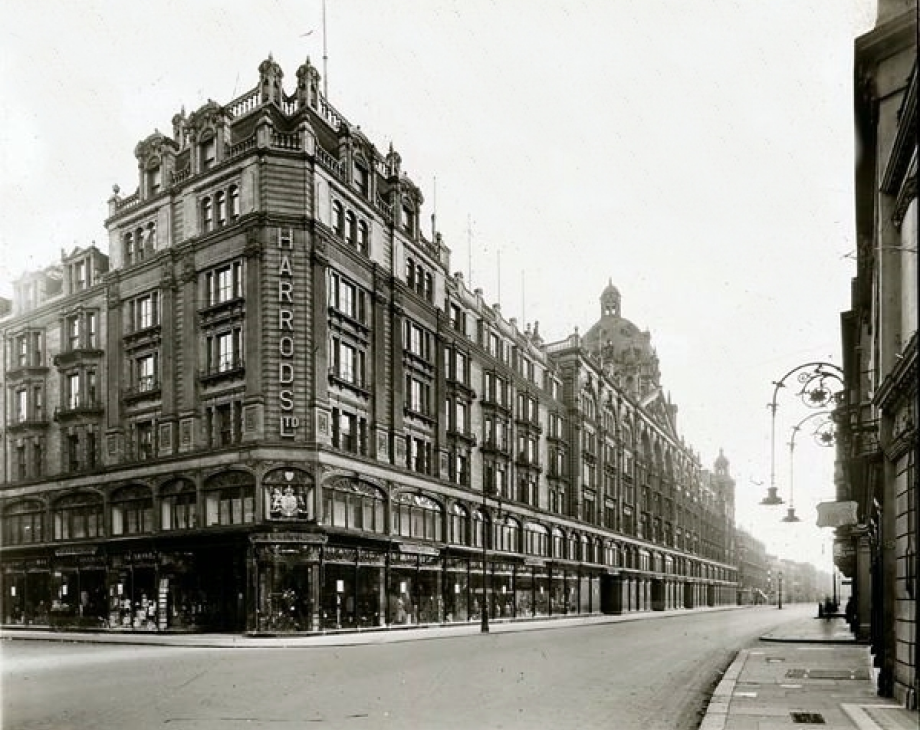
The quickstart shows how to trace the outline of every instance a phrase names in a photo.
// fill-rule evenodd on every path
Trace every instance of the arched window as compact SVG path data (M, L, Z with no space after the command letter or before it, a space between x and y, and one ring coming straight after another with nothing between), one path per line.
M412 258L407 258L406 263L406 282L407 286L411 289L415 289L415 264Z
M433 301L433 279L431 274L425 271L424 276L424 290L423 295L426 300L430 302Z
M220 227L225 225L227 221L226 198L224 191L220 191L215 194L216 218L217 226Z
M110 502L111 520L111 531L113 535L136 534L152 532L153 528L153 501L150 489L145 486L138 485L123 488L116 491L112 494Z
M213 219L212 202L210 196L205 196L201 202L201 209L202 231L207 233L213 229Z
M340 202L334 200L332 207L333 222L332 222L335 234L341 237L344 233L344 210Z
M42 502L35 500L16 502L6 507L3 514L3 539L5 545L20 545L45 542L44 520L45 509Z
M566 559L566 540L565 535L561 528L554 527L552 533L552 557Z
M123 242L124 240L123 252L125 265L130 265L134 263L135 253L135 246L134 235L131 231L124 234Z
M100 495L90 493L80 493L63 497L57 501L53 507L52 514L55 540L64 540L88 538L94 538L103 536L103 501Z
M361 220L358 224L358 236L357 245L358 251L364 254L367 254L369 250L369 229L367 223Z
M456 544L465 545L469 544L469 534L470 518L468 510L460 504L454 503L451 507L449 513L449 542Z
M442 540L442 508L440 504L424 495L402 492L394 495L392 508L393 520L393 533L401 536L429 540L438 541Z
M194 485L189 481L180 479L169 483L162 488L160 492L161 521L160 528L165 531L173 530L190 529L197 527L198 521L197 492Z
M323 523L332 526L381 533L385 532L384 503L384 494L378 489L368 484L348 479L338 479L323 487Z
M472 512L472 525L471 542L474 547L482 548L485 533L484 526L488 524L488 519L480 508Z
M568 537L568 559L573 560L578 560L579 558L578 549L579 543L577 534L570 533Z
M609 541L605 541L604 546L604 564L610 566L618 566L618 551L615 543Z
M229 210L229 221L234 223L240 214L239 195L239 189L237 185L231 185L228 190Z
M255 521L255 490L254 479L250 474L240 471L229 471L214 476L208 479L204 487L205 525L209 527L219 525L224 526L251 523Z
M519 522L512 517L508 516L502 521L496 524L495 531L495 549L500 551L515 552L520 552L520 546L521 528Z
M138 227L135 231L134 235L135 247L135 261L139 262L145 259L148 253L147 241L143 227Z
M579 559L583 562L587 562L591 561L590 550L590 544L587 536L582 535L580 538L580 546Z
M347 242L353 245L357 245L357 238L356 219L354 213L348 210L345 220L345 238Z
M524 527L524 552L531 555L542 556L547 556L549 553L549 532L545 526L531 522L525 522Z
M146 254L153 254L156 250L157 246L156 223L152 221L145 226L143 237L143 247Z
M265 504L265 512L271 520L297 520L312 519L314 515L313 501L314 485L312 476L303 470L291 468L273 470L262 479Z

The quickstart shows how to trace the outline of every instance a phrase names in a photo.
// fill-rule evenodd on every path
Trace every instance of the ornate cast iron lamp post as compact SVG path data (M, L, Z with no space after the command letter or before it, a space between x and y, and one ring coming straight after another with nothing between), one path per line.
M789 443L789 505L786 516L781 519L784 523L801 522L800 518L795 515L794 498L794 459L795 439L798 432L804 424L818 417L823 417L814 430L812 436L818 445L824 447L830 447L834 445L836 439L835 426L831 418L831 411L825 410L810 414L801 420L793 427Z
M488 517L488 509L486 500L487 490L483 484L481 509L482 513L482 562L483 566L482 579L481 633L489 633L489 602L487 592L487 580L488 576L487 559L487 534L494 537L496 526ZM497 496L496 520L501 518L502 510L502 497L501 492L496 490ZM491 526L492 530L487 530L487 524Z
M771 412L771 452L770 483L767 496L761 501L761 505L778 505L783 503L783 499L777 495L775 466L776 462L775 455L776 416L778 406L777 397L780 389L786 387L786 381L795 374L800 387L795 394L809 409L824 408L836 402L839 390L831 387L835 381L840 388L844 384L842 371L838 366L824 362L809 362L797 366L790 370L777 381L773 381L774 387L772 399L767 406Z
M487 518L486 489L484 483L482 491L482 504L481 508L482 514L482 601L480 609L481 613L481 633L489 633L490 629L489 624L487 590L487 578L488 574L487 563Z

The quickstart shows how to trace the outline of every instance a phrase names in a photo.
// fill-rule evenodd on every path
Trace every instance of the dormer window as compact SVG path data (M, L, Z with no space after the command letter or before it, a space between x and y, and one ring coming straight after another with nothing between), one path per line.
M403 228L406 234L413 237L415 230L415 212L409 205L405 204L402 207Z
M356 163L354 166L354 182L357 188L365 198L369 195L368 175L367 169L362 165Z
M159 161L157 161L150 166L146 171L147 192L149 197L155 196L161 192L162 176Z
M199 146L200 164L200 170L204 171L212 168L216 161L216 140L212 132L206 138L202 139Z
M72 292L86 289L90 283L88 276L89 268L85 260L81 260L70 265L70 279Z

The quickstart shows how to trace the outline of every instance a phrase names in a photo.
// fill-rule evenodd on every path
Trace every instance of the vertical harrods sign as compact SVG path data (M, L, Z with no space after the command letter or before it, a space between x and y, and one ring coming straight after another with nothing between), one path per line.
M278 376L280 409L281 413L279 426L280 436L284 438L295 438L300 424L298 417L295 413L295 398L294 391L295 373L294 278L293 256L294 252L294 241L293 230L289 228L279 229L278 244L280 255L280 261L277 273L278 279L278 335L279 367Z

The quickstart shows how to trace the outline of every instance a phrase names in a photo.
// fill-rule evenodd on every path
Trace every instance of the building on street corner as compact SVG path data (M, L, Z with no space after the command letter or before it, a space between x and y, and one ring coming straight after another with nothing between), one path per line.
M735 484L724 454L708 470L679 434L675 406L662 388L650 336L622 316L620 292L611 284L601 292L599 319L587 333L545 343L536 323L520 325L450 271L450 252L437 230L423 231L423 196L392 147L383 153L323 97L318 71L308 61L297 70L294 93L284 92L282 70L270 57L259 66L256 87L223 105L213 101L172 119L172 135L155 132L136 145L137 189L125 195L116 186L108 202L108 252L78 247L55 264L17 280L13 304L0 318L3 345L2 585L0 612L4 625L73 626L139 631L313 632L479 620L484 610L494 619L688 608L736 603L738 584L734 520Z

